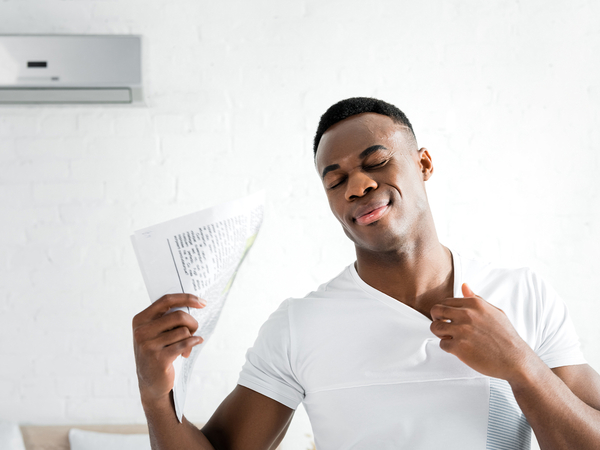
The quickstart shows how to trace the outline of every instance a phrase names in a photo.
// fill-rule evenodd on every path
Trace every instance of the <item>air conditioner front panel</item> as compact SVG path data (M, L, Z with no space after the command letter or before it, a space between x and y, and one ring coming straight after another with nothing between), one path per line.
M0 87L3 91L0 95L0 103L13 102L7 99L17 99L13 103L134 103L143 102L141 71L141 40L139 36L119 35L96 36L64 35L0 35ZM56 93L36 91L41 88L57 89ZM18 91L17 88L36 88L30 91ZM84 88L78 91L71 91L70 88ZM97 94L92 91L98 89Z

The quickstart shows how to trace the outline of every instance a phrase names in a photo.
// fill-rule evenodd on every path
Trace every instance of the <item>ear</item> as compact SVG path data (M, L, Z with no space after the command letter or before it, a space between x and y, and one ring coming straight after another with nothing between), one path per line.
M423 180L426 181L430 178L433 173L433 168L432 159L427 149L423 147L423 148L419 149L418 152L419 163L423 177Z

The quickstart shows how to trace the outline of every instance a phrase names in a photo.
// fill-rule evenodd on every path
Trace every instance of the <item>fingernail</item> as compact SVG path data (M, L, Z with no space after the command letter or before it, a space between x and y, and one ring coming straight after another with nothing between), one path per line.
M198 298L197 301L202 307L206 306L207 304L206 300L202 299L203 298Z

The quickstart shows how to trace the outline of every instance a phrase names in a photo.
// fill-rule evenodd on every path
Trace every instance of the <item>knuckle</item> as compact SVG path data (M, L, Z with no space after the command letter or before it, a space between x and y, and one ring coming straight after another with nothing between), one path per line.
M186 339L179 342L180 349L183 350L189 349L191 346L191 341L190 339Z
M176 338L181 339L183 339L191 336L190 330L186 327L180 327L176 330Z
M164 321L164 322L170 326L172 328L176 326L180 323L182 318L182 314L181 310L177 310L166 313L163 317Z
M181 341L168 346L165 350L165 358L170 360L175 356L182 353L184 350L183 341Z
M199 325L197 320L192 316L190 314L186 314L186 318L185 316L184 321L185 326L191 330L197 330Z
M141 342L139 345L140 350L142 354L147 355L153 352L153 348L151 344L147 341L145 342Z
M473 335L473 327L469 324L461 324L459 328L459 335L466 339L462 339L460 340L465 342L467 341L469 337Z
M447 329L448 323L440 320L437 320L432 323L430 327L433 332L436 333L441 333L445 331Z
M185 298L184 294L175 293L171 293L166 295L166 303L171 306L172 306L178 303L181 303L182 297Z
M144 324L147 320L147 313L148 309L153 305L150 305L149 307L138 313L132 318L132 328L136 328Z
M186 320L186 316L189 314L181 310L179 310L174 312L174 318L175 316L178 322L183 322Z
M470 309L466 309L463 313L463 320L466 322L470 322L473 320L474 316L474 311Z
M165 294L153 303L154 304L160 304L164 303L168 301L169 294Z
M142 332L140 328L139 327L133 329L133 335L134 341L139 343L140 342L142 341Z

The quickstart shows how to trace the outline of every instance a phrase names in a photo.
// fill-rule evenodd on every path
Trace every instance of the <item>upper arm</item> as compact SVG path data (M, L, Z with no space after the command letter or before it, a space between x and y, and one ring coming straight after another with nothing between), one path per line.
M268 450L275 449L284 436L293 414L294 410L276 401L245 387L238 385L221 404L201 431L211 443L216 450Z
M592 367L587 364L581 364L579 365L573 365L554 368L552 370L569 388L578 398L588 405L600 411L600 376Z

